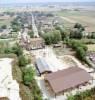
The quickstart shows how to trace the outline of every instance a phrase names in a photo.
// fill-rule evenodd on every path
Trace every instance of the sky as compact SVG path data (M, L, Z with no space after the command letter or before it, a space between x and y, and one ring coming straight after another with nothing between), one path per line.
M41 2L95 2L95 0L0 0L1 5L3 3L8 3L6 4L11 3L30 3L34 2L32 3Z

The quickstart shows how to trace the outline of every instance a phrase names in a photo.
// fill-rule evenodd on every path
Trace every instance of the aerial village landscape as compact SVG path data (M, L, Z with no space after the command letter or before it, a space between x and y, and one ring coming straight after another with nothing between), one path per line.
M65 2L61 1L53 2L43 2L37 3L39 2L28 3L30 2L24 3L19 3L19 1L15 3L2 3L3 1L1 0L0 7L0 100L95 100L95 2Z

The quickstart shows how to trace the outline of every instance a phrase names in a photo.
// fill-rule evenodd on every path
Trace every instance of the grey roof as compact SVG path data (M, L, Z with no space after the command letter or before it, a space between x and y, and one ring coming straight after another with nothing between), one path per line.
M50 84L54 92L57 93L67 90L71 88L73 88L82 84L86 82L87 82L92 79L92 78L89 73L88 73L83 69L76 67L73 67L63 70L52 73L45 76L45 80L47 80Z
M51 72L51 71L48 64L47 63L44 58L39 58L36 60L36 64L38 69L41 75L42 74L45 72Z

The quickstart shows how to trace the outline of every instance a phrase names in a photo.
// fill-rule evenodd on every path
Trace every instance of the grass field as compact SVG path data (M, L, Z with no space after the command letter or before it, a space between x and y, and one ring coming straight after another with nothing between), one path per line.
M91 45L87 45L88 49L88 51L95 51L95 44L89 44Z
M14 19L8 16L5 16L1 17L0 15L0 28L2 25L6 25L9 26L11 21Z
M62 18L66 27L71 27L76 23L80 23L84 25L86 29L87 32L91 32L95 31L95 12L93 11L71 11L69 10L65 11L66 10L55 13Z

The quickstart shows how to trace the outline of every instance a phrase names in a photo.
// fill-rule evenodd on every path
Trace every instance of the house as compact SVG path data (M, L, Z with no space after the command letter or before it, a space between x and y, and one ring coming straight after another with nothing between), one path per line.
M11 31L10 29L0 29L0 36L8 36Z
M23 35L22 33L20 37L20 34L19 37L20 41L19 41L22 48L26 48L28 50L35 50L44 48L45 46L44 40L41 38L30 38L24 31Z
M49 67L49 66L45 60L46 59L40 58L39 57L36 61L36 66L40 75L45 74L47 74L52 72Z
M32 38L31 41L30 45L30 49L34 50L39 49L41 49L45 47L45 44L43 39L41 38Z
M48 83L49 86L55 95L62 93L63 93L72 89L75 88L79 87L81 85L85 85L85 83L90 82L88 81L92 80L92 78L89 73L88 73L83 69L76 67L72 67L64 70L60 70L56 72L48 74L45 76L45 82Z
M0 97L0 100L10 100L6 97Z

